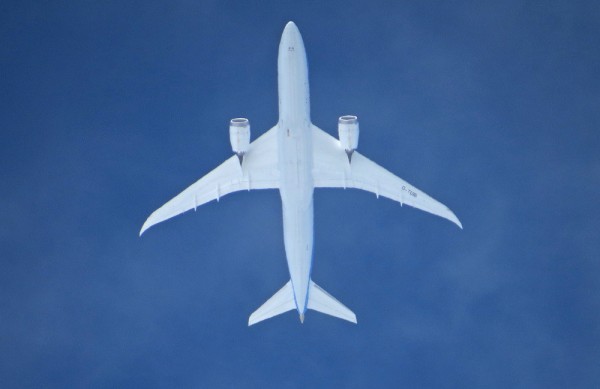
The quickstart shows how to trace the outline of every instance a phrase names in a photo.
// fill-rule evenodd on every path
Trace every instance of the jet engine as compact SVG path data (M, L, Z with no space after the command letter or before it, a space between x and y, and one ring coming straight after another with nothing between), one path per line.
M358 144L359 136L359 125L357 116L350 115L346 115L340 117L338 121L338 131L340 143L342 147L346 152L349 162L351 162L352 154L357 148Z
M250 127L249 120L245 118L235 118L231 119L229 128L231 147L232 145L232 151L239 157L240 165L242 164L244 155L248 151L250 142Z

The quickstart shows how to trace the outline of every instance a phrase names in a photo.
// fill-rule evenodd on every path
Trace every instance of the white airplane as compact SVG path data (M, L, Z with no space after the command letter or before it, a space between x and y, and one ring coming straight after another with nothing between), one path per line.
M249 317L248 326L294 309L298 311L301 323L308 308L355 323L357 318L354 313L311 280L313 244L313 188L356 188L371 192L448 219L462 228L460 221L449 208L355 151L358 145L359 129L357 116L340 116L338 123L339 141L311 123L310 113L308 71L305 49L299 30L292 21L285 26L279 46L278 65L279 121L275 126L250 144L250 122L244 118L233 118L230 123L230 139L234 155L150 215L140 231L140 235L153 225L236 191L256 189L279 189L282 201L284 240L290 279L283 287Z

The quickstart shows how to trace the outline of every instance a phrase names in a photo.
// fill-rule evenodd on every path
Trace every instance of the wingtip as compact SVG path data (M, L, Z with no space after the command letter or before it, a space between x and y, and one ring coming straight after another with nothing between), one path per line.
M446 218L455 224L462 230L463 228L462 224L456 215L455 215L448 207L447 210L449 213Z
M463 228L462 224L458 218L454 215L453 215L454 217L451 221L455 223L462 231L463 229Z
M257 323L258 322L255 317L254 313L250 315L248 319L248 327L249 327Z
M455 220L454 221L455 224L462 230L463 230L463 228L462 224L458 218L454 215Z
M152 226L150 225L149 224L149 218L143 225L139 233L139 237L141 237L144 232Z

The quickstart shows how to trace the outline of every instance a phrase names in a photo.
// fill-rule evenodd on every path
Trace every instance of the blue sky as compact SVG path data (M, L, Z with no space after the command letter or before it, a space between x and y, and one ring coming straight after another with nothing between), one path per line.
M600 5L593 1L501 2L288 2L79 2L4 2L0 8L0 199L0 387L333 387L600 387L600 112ZM358 314L357 326L310 311L303 326L292 312L248 328L247 317L287 281L279 195L275 190L234 194L150 229L141 239L137 234L147 215L229 156L228 119L241 116L251 118L254 139L277 122L276 51L284 24L293 19L304 37L309 63L313 123L334 135L338 115L357 114L361 122L360 151L452 208L466 228L462 231L444 220L361 191L319 190L315 193L314 280Z

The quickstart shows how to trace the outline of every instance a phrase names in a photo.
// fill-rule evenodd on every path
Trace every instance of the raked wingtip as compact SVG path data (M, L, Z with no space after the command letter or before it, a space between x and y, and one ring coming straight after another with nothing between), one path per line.
M456 215L448 208L447 209L447 210L449 214L447 216L443 216L447 219L455 224L462 230L463 228L462 224Z
M455 220L453 220L456 225L462 230L463 230L463 228L462 224L458 218L453 213L454 219Z
M147 219L146 221L143 225L139 233L139 237L141 237L144 232L149 228L152 226L150 225L149 224Z

